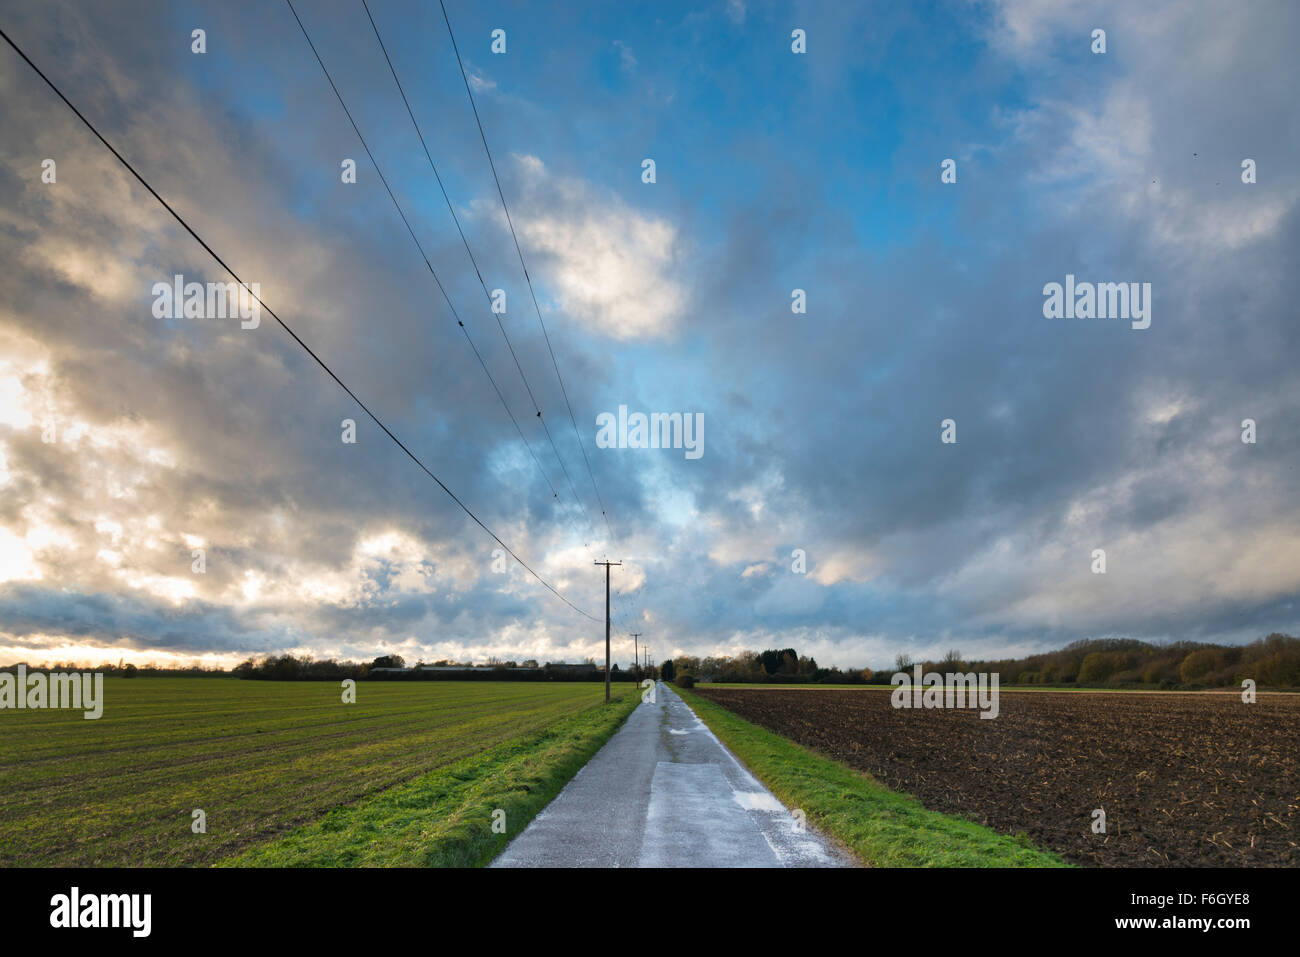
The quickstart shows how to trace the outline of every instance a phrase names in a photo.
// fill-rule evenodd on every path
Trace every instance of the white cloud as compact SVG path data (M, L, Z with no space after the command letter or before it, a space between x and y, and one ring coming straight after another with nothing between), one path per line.
M1262 56L1259 38L1270 30L1268 10L1260 7L1228 11L1213 4L1194 2L1137 4L1114 2L1083 6L1044 0L997 0L990 37L994 50L1029 65L1052 62L1065 89L1007 117L1021 143L1039 141L1050 156L1034 175L1050 185L1053 203L1069 215L1085 214L1098 197L1112 204L1152 241L1180 259L1208 259L1274 235L1288 212L1300 201L1300 185L1275 168L1268 190L1242 186L1239 161L1262 146L1255 137L1242 141L1232 113L1234 106L1264 114L1271 109L1255 76L1233 68ZM1108 49L1103 55L1088 52L1093 28L1106 29ZM1213 152L1237 140L1236 152Z
M555 175L535 156L515 156L523 191L514 219L522 242L539 263L535 273L554 290L559 309L594 332L618 340L654 339L670 337L681 317L688 297L680 275L683 240L675 226L665 218L638 212L612 192L580 180ZM474 207L497 218L499 206L479 200Z
M0 582L15 580L34 580L43 577L35 562L32 551L24 540L5 529L0 527Z
M467 72L468 80L472 90L476 93L480 93L492 91L497 88L497 83L484 75L476 69L470 68Z
M615 47L619 49L622 69L629 73L633 72L638 65L638 61L629 45L620 40L615 40L613 43Z
M819 557L809 570L809 576L820 585L829 586L844 582L853 582L860 583L869 581L878 575L884 566L880 558L872 549L861 546L839 546L829 553Z

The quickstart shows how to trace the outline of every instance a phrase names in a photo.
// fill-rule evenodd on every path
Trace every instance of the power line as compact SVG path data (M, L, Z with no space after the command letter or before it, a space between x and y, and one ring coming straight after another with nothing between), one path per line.
M476 105L454 34L444 0L439 0L441 9L462 79L507 221L509 229L534 307L565 402L575 436L578 440L583 457L610 541L614 540L612 529L585 447L549 335L540 308L526 264L495 164Z
M362 0L365 11L423 149L470 260L493 315L517 369L536 414L542 425L574 498L582 511L588 525L592 525L589 515L576 489L542 412L513 345L498 314L492 308L492 298L442 180L414 113L366 0Z
M336 97L376 171L383 185L449 308L470 345L502 404L556 500L558 494L546 474L501 391L490 372L416 235L411 224L332 77L291 0L285 0L291 11ZM491 298L432 157L367 4L363 1L363 5L420 141L481 285L490 305ZM537 418L541 421L556 458L580 508L586 515L586 509L578 495L531 389L512 344L498 315L497 322L529 397L533 402Z
M332 78L301 19L297 14L290 0L286 0L307 41L349 121L367 153L392 201L427 267L437 283L440 291L447 303L484 369L497 394L538 467L541 471L540 461L523 435L518 422L510 411L505 399L478 352L463 323L423 249L410 223L359 128ZM485 281L454 208L422 131L391 58L383 41L375 20L366 0L362 0L366 14L386 62L389 67L402 100L439 187L457 230L490 308L491 304L491 296L487 289ZM557 445L546 421L536 401L535 395L520 362L519 358L499 316L493 313L504 340L509 350L528 395L533 404L537 418L541 421L546 435L571 491L589 526L595 531L586 508L577 492ZM599 502L608 533L612 539L612 530L597 487L576 422L549 338L522 254L513 226L511 221L510 227L515 246L530 290L530 294L541 326L570 415L575 434L578 439L591 480ZM481 123L478 122L480 135L484 145L503 206L509 222L509 213ZM546 482L553 492L553 497L559 499L554 486L547 477ZM455 51L464 81L465 75L458 51ZM471 93L470 99L477 123L478 117ZM455 50L454 33L452 37L453 49ZM444 18L446 21L446 11L443 7ZM450 32L450 24L448 19L447 24Z
M279 325L357 404L375 424L453 500L460 508L538 581L565 604L592 621L600 620L582 610L545 580L493 531L395 435L317 354L269 307L246 285L234 271L116 149L27 55L6 32L0 29L0 35L113 155L215 261L271 315Z
M410 223L339 91L291 1L285 0L291 11L356 134L361 142L383 185L450 310L512 422L542 476L551 490L554 498L558 500L558 494L525 436L518 422L463 322L423 248Z
M588 526L594 534L595 530L589 514L578 493L547 423L537 403L535 395L520 362L519 358L499 316L492 308L492 297L473 251L454 206L451 202L448 191L438 169L419 122L414 114L413 107L397 72L392 58L383 39L367 0L362 0L363 7L382 54L393 78L400 97L420 143L428 164L434 176L444 200L445 205L452 219L490 310L495 319L516 366L518 372L530 399L533 403L536 415L541 421L556 458L573 495L581 510ZM542 329L545 336L547 330L542 320L535 295L532 291L531 281L524 265L525 277L528 281L530 290ZM622 596L615 596L615 609L614 617L620 621L620 627L624 627L625 621L618 599ZM547 337L547 343L563 393L564 385L555 360L554 352L550 348L549 337ZM586 455L572 412L571 406L569 406L572 423L585 459ZM599 502L599 494L588 460L587 467ZM497 188L508 218L509 214L501 190L499 180L497 180ZM612 532L602 504L602 515L605 519L607 530L612 540ZM522 267L523 263L522 254L516 237L515 244ZM490 152L488 158L495 179L496 175ZM486 142L481 124L478 125L486 149ZM567 406L568 400L566 391L565 396ZM455 43L453 34L453 49ZM476 120L478 114L475 108ZM513 225L511 227L513 236Z
M449 17L444 0L439 0L440 6L462 79L507 221L509 229L534 307L562 393L574 433L577 438L611 544L615 538L581 434L576 422L576 418L540 308L532 281L522 251L486 135L477 107Z
M495 165L476 106L444 2L439 0L444 18L469 100L498 191L521 266L562 392L568 410L575 435L578 439L586 466L610 539L614 538L605 507L596 482L566 389L544 321L542 317L533 285L531 281Z

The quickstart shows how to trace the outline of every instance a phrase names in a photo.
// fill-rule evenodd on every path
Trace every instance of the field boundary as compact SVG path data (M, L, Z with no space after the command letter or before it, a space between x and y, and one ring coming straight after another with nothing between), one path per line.
M804 811L808 822L852 851L869 867L1069 867L1058 855L1035 847L1025 836L1005 836L977 823L926 809L914 796L886 788L870 776L758 726L684 688L672 688L716 736L787 807Z

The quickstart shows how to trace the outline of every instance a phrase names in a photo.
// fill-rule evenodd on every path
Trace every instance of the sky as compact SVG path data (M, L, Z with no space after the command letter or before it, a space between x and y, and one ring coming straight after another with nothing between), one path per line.
M1300 8L1289 2L988 2L839 4L736 0L679 4L447 2L448 13L538 305L535 310L439 5L373 0L370 9L442 181L435 178L360 0L294 4L374 158L368 156L286 3L6 3L2 28L215 251L498 538L569 602L556 598L403 453L264 311L256 329L231 318L157 318L155 283L229 278L5 44L0 60L0 661L233 665L246 657L285 652L340 658L604 660L604 559L613 567L613 660L628 666L635 631L654 658L789 646L825 665L886 667L896 657L1021 655L1095 637L1242 642L1300 628L1300 381L1297 60ZM1149 329L1118 318L1047 318L1045 286L1078 282L1149 284ZM622 408L702 420L702 450L600 447L597 420Z

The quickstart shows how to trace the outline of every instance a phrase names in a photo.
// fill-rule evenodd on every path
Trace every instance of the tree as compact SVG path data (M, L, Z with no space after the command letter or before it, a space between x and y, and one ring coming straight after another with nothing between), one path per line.
M1190 684L1197 683L1213 669L1215 662L1214 650L1208 649L1201 649L1193 652L1185 657L1180 667L1180 676L1184 684Z
M674 666L678 674L684 673L688 673L693 675L699 672L701 663L699 657L683 655L674 658Z
M671 682L675 675L675 668L672 660L668 659L663 662L661 668L661 678L666 682Z
M901 653L896 656L895 662L898 672L903 672L910 671L914 663L910 655L905 653Z
M763 671L768 675L774 675L778 673L787 674L796 674L798 667L798 656L795 650L791 648L784 649L769 649L762 652L759 657Z
M1109 655L1102 652L1092 652L1084 657L1080 665L1078 673L1078 682L1083 683L1100 683L1108 679L1113 672L1113 664Z
M375 658L370 666L373 668L405 668L405 661L403 657L399 655L386 655Z

